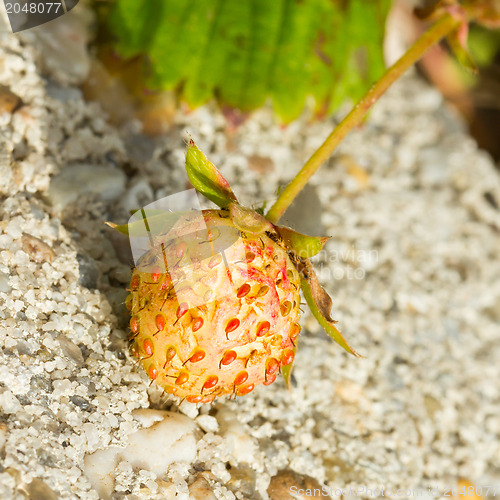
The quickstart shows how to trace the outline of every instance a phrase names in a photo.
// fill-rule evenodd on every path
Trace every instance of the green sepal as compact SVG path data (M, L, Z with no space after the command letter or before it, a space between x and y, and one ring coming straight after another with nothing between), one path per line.
M147 210L147 215L145 210L141 209L133 213L142 212L142 218L130 223L118 225L111 222L105 222L105 224L125 235L135 237L139 237L159 235L163 234L165 229L170 230L184 214L188 215L192 212L167 212L163 210Z
M273 231L274 227L272 223L268 221L265 217L254 210L242 206L236 203L231 203L229 206L231 220L238 229L243 232L247 232L256 235L264 233L266 231Z
M276 229L289 248L299 257L303 259L311 258L320 252L325 244L331 237L316 237L305 235L285 227L276 227Z
M112 222L106 221L105 224L121 233L125 235L128 235L128 224L126 224L118 225Z
M293 367L293 362L287 365L282 365L281 370L285 383L288 389L290 390L292 389L291 384L291 375ZM295 355L297 348L296 350L296 347L292 349Z
M186 155L186 168L187 174L191 183L196 190L221 208L227 208L232 201L237 203L237 199L232 191L228 182L219 171L204 155L195 144L193 140L190 139Z
M301 281L301 287L307 303L313 315L329 336L349 353L357 357L362 357L349 345L335 325L336 322L330 317L330 313L332 305L332 300L319 282L310 262L306 259L302 259L305 267Z
M457 59L460 64L465 68L473 72L473 73L477 73L478 69L474 61L468 51L466 45L466 34L463 33L464 29L467 30L467 25L464 26L460 26L449 34L446 39L450 47Z

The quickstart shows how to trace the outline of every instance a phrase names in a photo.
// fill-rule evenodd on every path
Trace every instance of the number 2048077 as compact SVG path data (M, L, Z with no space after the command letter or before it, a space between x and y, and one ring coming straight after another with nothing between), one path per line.
M5 5L7 14L19 14L23 13L40 14L48 14L52 12L57 14L59 10L62 6L60 2L36 2L27 3L11 2L7 2Z

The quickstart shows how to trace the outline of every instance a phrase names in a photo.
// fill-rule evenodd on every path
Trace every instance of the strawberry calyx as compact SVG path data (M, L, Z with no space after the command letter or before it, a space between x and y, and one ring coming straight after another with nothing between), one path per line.
M303 234L286 227L279 226L275 226L279 234L284 241L287 247L293 251L299 258L307 259L316 255L321 251L325 244L331 237L316 237Z

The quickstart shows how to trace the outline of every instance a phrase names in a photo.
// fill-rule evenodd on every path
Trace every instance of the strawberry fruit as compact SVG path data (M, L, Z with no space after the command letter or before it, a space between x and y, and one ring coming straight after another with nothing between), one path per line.
M300 330L300 287L314 315L330 335L349 352L355 354L335 327L330 315L331 299L321 287L308 260L322 248L327 239L306 236L287 228L274 225L257 212L239 205L228 183L190 140L186 160L186 169L191 182L197 190L219 206L219 210L204 210L200 213L158 214L144 221L149 233L151 227L157 228L148 248L137 261L130 283L130 293L125 304L131 313L130 325L133 354L139 358L148 376L166 391L194 403L209 402L223 395L246 395L259 384L270 385L281 371L288 382ZM108 224L132 237L137 231L137 223L120 226Z

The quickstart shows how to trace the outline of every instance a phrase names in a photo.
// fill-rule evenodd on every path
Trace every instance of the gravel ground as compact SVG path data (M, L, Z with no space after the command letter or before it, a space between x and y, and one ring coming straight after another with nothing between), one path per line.
M215 107L207 106L188 114L177 113L169 133L153 139L141 135L139 124L131 122L119 129L109 125L100 105L85 102L78 87L89 69L85 30L76 31L67 45L72 57L47 46L34 29L28 36L11 35L6 28L0 29L0 310L0 498L75 499L183 499L286 499L299 488L322 488L334 499L344 490L343 498L373 498L378 492L365 489L397 489L434 488L433 497L446 496L446 489L465 483L500 486L500 210L500 176L488 155L479 150L437 92L411 75L396 85L377 105L364 127L353 132L316 176L285 219L298 230L334 236L316 262L320 278L334 298L334 314L349 341L366 358L354 359L332 342L307 313L295 363L293 391L287 391L282 380L234 401L223 400L212 406L181 403L160 394L129 355L126 341L128 320L123 304L130 272L127 242L104 225L105 220L125 222L129 210L187 187L183 164L187 130L226 177L242 202L272 201L277 188L289 179L331 130L335 120L310 123L305 116L285 129L275 124L270 109L260 110L235 130ZM64 43L67 29L79 25L67 15L57 34ZM407 490L398 497L415 496Z

